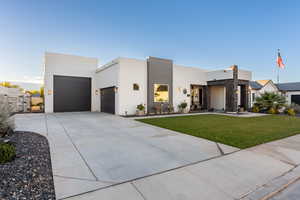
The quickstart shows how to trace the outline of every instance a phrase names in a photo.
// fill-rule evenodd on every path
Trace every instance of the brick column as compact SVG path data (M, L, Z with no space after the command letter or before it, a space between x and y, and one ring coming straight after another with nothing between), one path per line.
M238 87L238 67L237 65L233 65L232 67L233 73L233 93L232 97L233 99L232 103L233 103L232 107L232 111L235 112L237 112L238 100L238 93L237 95Z

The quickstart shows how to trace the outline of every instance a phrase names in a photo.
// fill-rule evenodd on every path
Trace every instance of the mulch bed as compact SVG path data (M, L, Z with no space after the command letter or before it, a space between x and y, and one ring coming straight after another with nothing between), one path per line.
M15 146L16 148L16 157L14 161L0 165L0 199L10 200L33 199L35 200L40 199L55 200L55 194L49 147L48 141L45 137L35 133L25 132L17 132L8 137Z

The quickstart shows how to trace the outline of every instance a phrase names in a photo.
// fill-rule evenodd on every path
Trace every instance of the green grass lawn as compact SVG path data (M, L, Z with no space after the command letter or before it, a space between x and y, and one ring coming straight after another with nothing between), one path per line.
M279 139L298 134L300 133L300 118L294 117L275 115L271 115L259 117L244 118L209 114L207 115L198 115L174 117L158 118L138 119L138 121L161 127L202 138L237 147L242 149Z

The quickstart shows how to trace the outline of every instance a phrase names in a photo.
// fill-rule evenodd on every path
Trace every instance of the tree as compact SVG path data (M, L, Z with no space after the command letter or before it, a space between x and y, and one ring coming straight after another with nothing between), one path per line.
M44 87L43 85L40 89L40 95L43 99L44 97Z
M260 96L256 98L256 101L255 106L258 106L260 110L264 111L268 111L272 108L278 111L280 109L286 105L286 98L283 96L279 94L272 92L266 92L260 95Z
M0 83L1 86L9 88L20 88L20 86L11 84L10 82L4 82Z

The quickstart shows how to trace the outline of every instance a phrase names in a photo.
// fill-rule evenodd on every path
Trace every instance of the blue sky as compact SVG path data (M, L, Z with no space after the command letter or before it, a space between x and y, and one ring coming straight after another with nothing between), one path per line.
M45 51L65 53L99 58L100 63L105 63L118 56L138 58L145 58L149 56L154 56L173 59L175 63L210 69L224 68L234 64L254 72L254 79L276 79L276 50L280 48L287 69L281 71L281 82L300 81L299 61L300 57L300 1L259 0L245 1L238 0L218 1L189 1L175 0L151 1L135 0L85 1L73 0L31 1L3 0L0 7L0 80L14 80L37 81L42 74L43 55Z

